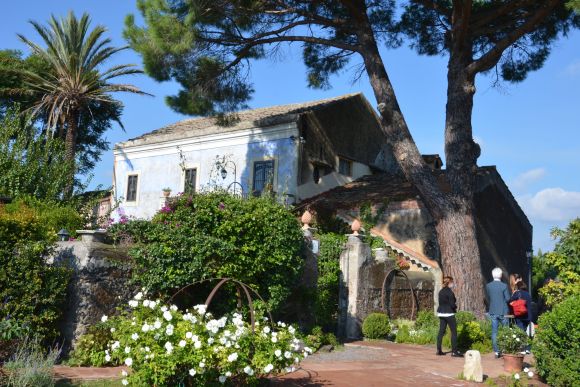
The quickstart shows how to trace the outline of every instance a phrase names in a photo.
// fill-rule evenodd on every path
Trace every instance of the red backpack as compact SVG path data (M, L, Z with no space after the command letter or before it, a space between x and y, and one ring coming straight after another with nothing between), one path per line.
M509 303L512 308L514 316L517 317L527 317L528 312L527 309L527 303L525 299L518 298L517 300L512 301ZM520 296L521 298L521 296L518 292L518 296Z

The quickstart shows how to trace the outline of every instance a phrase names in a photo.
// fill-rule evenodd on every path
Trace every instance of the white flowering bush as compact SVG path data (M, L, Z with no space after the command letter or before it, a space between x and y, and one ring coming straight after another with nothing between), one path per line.
M519 354L520 352L525 350L528 344L528 337L526 333L521 329L517 327L511 327L505 326L499 328L497 339L498 346L501 352L507 354Z
M159 300L147 300L141 291L129 303L132 311L120 319L112 334L112 340L105 351L105 360L113 364L125 364L131 371L122 379L123 385L175 385L202 386L218 384L252 385L267 374L293 371L293 366L312 353L311 349L302 345L294 327L281 322L271 325L266 318L255 324L255 334L239 313L217 318L207 311L205 305L197 305L191 310L181 311L174 305L169 306L161 304Z

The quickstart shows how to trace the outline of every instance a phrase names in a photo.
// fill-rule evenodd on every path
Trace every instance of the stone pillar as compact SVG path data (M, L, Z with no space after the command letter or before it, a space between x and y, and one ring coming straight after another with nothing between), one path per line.
M353 230L355 233L349 235L346 247L340 257L340 269L341 273L340 277L339 298L339 313L338 330L341 337L352 340L361 338L361 330L362 322L359 315L358 305L359 291L359 283L360 269L368 259L372 259L370 246L362 241L362 237L358 234L357 230Z
M429 270L433 277L434 281L434 288L433 292L434 304L434 312L436 312L438 307L438 296L439 292L442 288L442 284L443 278L442 271L438 268L433 268Z

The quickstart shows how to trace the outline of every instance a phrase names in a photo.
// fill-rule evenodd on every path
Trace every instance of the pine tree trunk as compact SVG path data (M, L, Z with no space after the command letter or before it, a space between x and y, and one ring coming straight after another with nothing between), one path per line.
M454 276L459 309L472 311L479 315L484 313L484 292L473 210L473 199L474 175L466 176L467 168L460 168L456 170L448 170L446 174L453 192L449 193L443 192L436 177L424 161L411 135L399 106L372 32L369 28L360 33L358 37L362 47L362 55L367 73L381 114L381 126L391 145L395 156L406 178L415 185L436 223L437 237L441 253L442 270L444 274ZM459 133L460 127L448 131L450 122L448 117L446 124L446 158L451 156L452 168L461 165L461 157L465 154L452 155L456 148L464 146L462 142L466 138ZM472 113L465 109L458 109L463 115L453 115L456 119L466 118L466 113ZM448 110L456 108L455 101L449 101ZM469 186L455 191L463 182Z
M71 113L67 120L67 127L65 139L65 161L75 166L75 153L77 132L78 128L77 115L76 113ZM66 199L70 199L74 192L74 184L75 174L76 168L72 168L70 173L68 185L65 187L64 198Z

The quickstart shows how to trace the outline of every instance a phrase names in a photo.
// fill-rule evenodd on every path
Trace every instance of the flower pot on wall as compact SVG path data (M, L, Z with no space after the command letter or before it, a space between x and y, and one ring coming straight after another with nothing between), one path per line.
M169 190L163 190L162 193L163 191L163 196L165 197L169 197L171 193L171 191Z
M523 368L523 365L524 355L520 354L504 354L502 355L504 362L504 370L507 372L521 372Z

